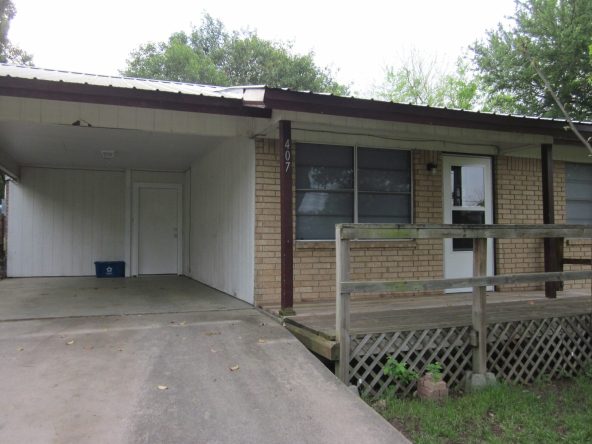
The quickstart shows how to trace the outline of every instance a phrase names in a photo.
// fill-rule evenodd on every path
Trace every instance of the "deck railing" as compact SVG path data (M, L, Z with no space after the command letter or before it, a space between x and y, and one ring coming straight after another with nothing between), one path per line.
M592 225L421 225L399 224L338 224L336 228L336 338L339 343L340 354L336 369L337 376L344 382L349 383L350 341L350 306L351 294L356 292L373 293L444 290L443 289L472 287L472 317L473 373L485 374L487 370L487 328L486 287L493 285L528 283L559 282L592 278L592 270L580 271L528 273L486 276L487 248L487 239L550 238L592 239ZM350 242L360 240L433 239L444 239L446 238L463 238L473 239L473 277L444 279L380 281L350 281ZM586 261L576 261L582 264L591 263Z

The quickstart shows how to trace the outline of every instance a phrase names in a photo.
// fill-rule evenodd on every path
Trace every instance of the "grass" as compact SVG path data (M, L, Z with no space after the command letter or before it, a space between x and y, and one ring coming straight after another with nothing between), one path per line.
M578 443L592 443L592 377L588 376L549 382L541 382L527 387L501 384L480 392L450 398L441 402L432 402L415 399L388 399L379 412L411 440L416 443L553 443L557 442Z

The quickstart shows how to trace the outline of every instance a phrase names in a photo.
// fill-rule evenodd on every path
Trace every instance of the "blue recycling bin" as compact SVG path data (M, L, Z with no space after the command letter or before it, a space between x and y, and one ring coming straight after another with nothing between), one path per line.
M125 261L95 261L95 265L96 275L97 278L102 278L125 277Z

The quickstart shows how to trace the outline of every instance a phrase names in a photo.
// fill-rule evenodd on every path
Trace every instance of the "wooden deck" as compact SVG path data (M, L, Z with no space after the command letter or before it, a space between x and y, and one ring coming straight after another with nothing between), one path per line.
M458 293L433 296L398 297L369 300L351 301L351 334L358 334L430 329L471 325L471 293ZM487 324L592 313L592 298L589 290L573 290L558 293L557 299L546 299L543 292L515 292L509 293L497 292L487 293ZM309 348L327 359L334 360L338 357L335 339L335 302L320 302L295 305L296 315L284 318L287 327ZM265 310L277 316L280 307L268 305Z

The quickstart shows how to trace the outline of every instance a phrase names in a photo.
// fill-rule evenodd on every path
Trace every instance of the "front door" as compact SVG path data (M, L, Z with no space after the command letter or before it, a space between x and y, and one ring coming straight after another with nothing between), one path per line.
M444 224L493 224L492 202L491 158L447 155L443 157L443 194ZM444 239L444 272L445 278L459 278L472 276L473 258L473 239ZM489 238L488 243L487 274L493 276L493 240ZM470 291L470 288L446 290L449 292L457 292ZM488 291L494 289L488 287Z
M145 186L138 189L138 273L142 275L153 274L178 274L179 243L179 219L178 196L179 190L175 188L155 187Z

